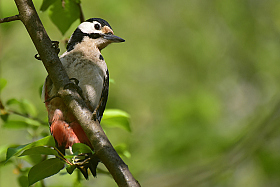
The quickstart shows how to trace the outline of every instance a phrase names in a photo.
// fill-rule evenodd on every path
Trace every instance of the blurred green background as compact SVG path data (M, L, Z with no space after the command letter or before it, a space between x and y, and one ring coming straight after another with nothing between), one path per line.
M107 108L119 108L131 114L132 133L119 129L107 129L107 134L114 145L126 142L132 158L124 158L130 169L143 186L158 186L162 187L183 186L224 186L229 187L242 186L251 187L280 186L280 109L279 105L280 55L280 2L273 0L175 0L171 1L163 0L119 1L115 0L101 1L82 0L82 7L86 18L100 17L108 21L114 30L115 34L125 39L125 43L111 45L102 51L111 75L115 83L110 85L110 92ZM0 98L5 101L11 98L28 99L36 106L39 119L47 119L47 114L39 94L39 88L43 83L47 74L41 62L33 57L37 53L21 21L0 24L0 77L7 79L8 83ZM24 144L32 141L26 131L0 128L0 146L11 144ZM61 52L65 52L65 47L62 43L63 39L70 36L79 23L78 19L63 37L45 12L39 15L51 39L60 41ZM18 186L14 172L14 165L8 165L0 168L0 186ZM46 186L72 186L73 177L68 175L57 175L46 180ZM96 178L83 182L83 186L116 186L112 178L101 174ZM0 0L0 18L17 14L17 9L13 1ZM35 5L38 10L42 0L34 0Z

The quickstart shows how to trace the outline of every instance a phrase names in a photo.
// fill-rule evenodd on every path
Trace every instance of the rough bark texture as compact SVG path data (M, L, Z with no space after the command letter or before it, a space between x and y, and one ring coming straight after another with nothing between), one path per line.
M15 2L19 11L19 18L25 26L40 56L47 71L55 86L59 89L59 93L66 105L70 108L85 132L94 148L96 153L109 171L118 185L124 187L126 186L131 187L137 187L141 185L134 179L127 166L119 156L112 146L100 125L99 122L92 119L92 114L86 105L70 82L66 72L63 67L52 45L51 41L46 32L41 22L33 4L32 0L15 0Z

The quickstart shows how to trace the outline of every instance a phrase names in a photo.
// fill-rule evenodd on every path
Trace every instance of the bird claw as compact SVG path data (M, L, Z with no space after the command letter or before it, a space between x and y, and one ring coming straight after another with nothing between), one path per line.
M96 154L86 153L82 153L75 157L73 162L76 167L80 170L86 179L88 179L88 170L89 168L91 172L94 177L96 177L96 172L97 166L100 161L100 160Z
M59 42L57 41L52 41L52 47L54 48L57 55L59 54L60 50L59 46Z
M40 54L36 54L34 57L36 58L34 59L41 60L42 60L40 56L38 55Z
M78 93L84 101L86 99L84 98L82 89L78 86L79 82L79 80L75 78L70 78L69 80L74 82L71 82L65 85L64 89L66 89L72 86Z
M75 78L71 78L68 80L73 81L77 86L79 84L79 80Z
M95 110L92 115L92 118L95 122L97 119L97 114L96 110Z
M59 46L59 42L57 41L52 41L52 46L55 50L56 54L58 55L60 51ZM38 55L40 54L36 54L34 57L38 60L42 60L40 56Z
M59 95L55 95L45 100L44 103L46 103L57 97L61 98L60 97Z

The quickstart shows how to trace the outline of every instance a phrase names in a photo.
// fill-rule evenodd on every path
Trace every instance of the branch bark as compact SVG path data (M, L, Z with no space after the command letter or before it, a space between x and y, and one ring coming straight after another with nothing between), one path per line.
M21 19L19 17L19 15L16 15L14 16L3 18L0 19L0 23L9 22Z
M92 119L92 112L87 107L85 103L75 89L65 85L71 84L69 78L52 46L51 41L44 28L33 4L32 0L15 0L19 13L19 18L25 26L41 58L46 69L56 88L58 88L60 94L64 102L73 113L82 127L94 148L96 153L113 177L118 186L125 187L136 187L141 186L133 176L126 165L116 152L105 134L98 121Z

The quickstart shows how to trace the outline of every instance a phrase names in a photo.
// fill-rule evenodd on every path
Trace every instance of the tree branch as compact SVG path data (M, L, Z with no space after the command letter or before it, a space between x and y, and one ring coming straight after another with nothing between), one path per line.
M69 78L60 61L45 30L37 13L33 4L32 0L15 0L19 13L19 17L25 26L38 52L49 75L56 88L58 88L60 94L65 104L73 113L89 139L94 148L96 153L109 171L118 185L122 187L137 187L141 185L134 179L127 166L119 156L109 141L98 121L92 119L92 112L87 107L85 103L75 89L66 85L71 85Z
M17 20L20 20L19 15L16 15L14 16L3 18L0 19L0 23L9 22Z
M81 1L79 4L80 18L80 23L84 22L85 20L84 16L81 5Z

